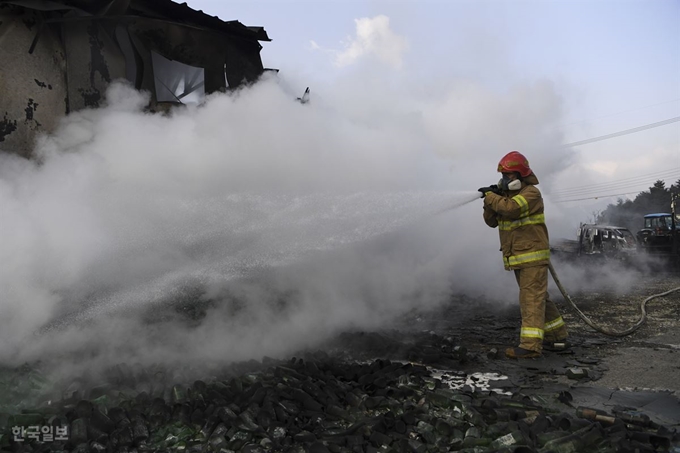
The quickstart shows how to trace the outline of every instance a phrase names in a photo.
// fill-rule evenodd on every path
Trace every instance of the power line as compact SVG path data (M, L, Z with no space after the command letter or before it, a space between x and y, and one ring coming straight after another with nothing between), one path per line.
M680 116L650 124L610 134L580 141L566 144L562 145L564 147L578 146L604 140L645 130L653 128L658 127L675 122L680 121Z
M563 200L551 200L555 203L560 203L576 201L580 201L594 199L605 198L609 198L624 195L639 193L639 191L635 191L637 192L631 192L621 193L609 195L605 195L597 196L582 198Z
M570 123L566 124L567 127L577 124L594 121L601 119L619 115L630 112L635 111L641 110L647 108L666 104L674 102L680 101L680 97L676 99L674 99L658 103L652 104L631 109L597 117L589 119L577 121Z
M603 193L619 190L626 188L626 189L635 190L635 192L627 192L624 194L633 193L639 193L644 192L652 188L648 184L644 184L643 183L630 187L615 187L607 189L600 191L593 191L581 193L577 193L569 195L564 196L552 197L554 201L572 200L574 196L575 197L592 197L596 198L600 197L604 197Z
M635 176L612 181L592 184L590 185L560 190L551 193L554 194L561 194L588 189L594 189L603 188L612 185L630 183L634 183L641 180L648 180L652 178L660 178L662 179L666 177L672 176L676 173L680 174L680 168L647 174Z
M588 199L620 195L624 195L632 193L640 193L651 187L649 185L653 179L659 180L659 172L644 176L650 179L643 179L639 177L633 178L627 178L618 182L612 183L604 186L600 185L597 187L584 187L580 189L574 189L570 192L546 193L551 196L555 202L577 200L572 197L588 197L579 199ZM633 187L641 187L638 191L611 195L601 195L598 193ZM672 173L665 177L660 178L665 181L671 177L680 181L680 169L666 171Z
M641 186L634 191L628 192L609 194L603 194L595 192L580 194L576 194L572 196L568 197L564 197L550 198L554 202L564 202L581 200L592 199L605 198L617 196L622 195L639 194L644 192L650 187ZM580 197L578 198L572 198L574 197Z
M589 197L570 199L558 199L560 198L589 195L602 190L615 190L624 186L632 184L641 184L644 179L651 176L655 178L674 177L675 169L661 172L638 176L612 182L595 184L594 185L562 190L554 193L558 200L552 200L557 203L576 201L581 201L590 199L609 198L617 196L639 193L641 191L620 193L609 195L596 195ZM680 117L676 117L665 120L610 134L563 145L561 146L566 147L577 146L604 140L653 128L680 121ZM643 184L648 184L648 180Z
M568 193L549 193L549 195L555 198L570 198L576 196L596 195L601 193L624 190L632 190L639 187L643 190L653 185L659 179L650 179L648 180L643 180L627 183L610 185L610 186L595 188L589 188L577 191L573 191ZM680 175L673 177L674 182L680 179ZM664 182L670 178L663 178Z
M653 188L648 185L648 183L639 183L632 187L640 187L633 192L629 192L610 194L598 194L599 190L573 194L563 196L551 197L549 198L554 202L564 202L591 199L605 198L617 196L621 195L638 194L645 192ZM624 188L620 187L615 188L613 187L608 189L601 189L605 192ZM581 197L579 198L572 198L574 197Z
M598 183L584 186L550 192L551 196L566 196L575 195L580 192L595 191L610 189L614 189L619 186L623 186L640 183L644 181L646 183L652 179L658 180L676 177L680 180L680 168L678 168L649 174L626 178L618 180L601 183Z

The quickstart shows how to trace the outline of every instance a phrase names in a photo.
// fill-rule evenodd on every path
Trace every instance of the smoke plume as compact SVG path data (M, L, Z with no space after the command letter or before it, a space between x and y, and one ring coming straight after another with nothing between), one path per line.
M147 97L122 82L111 85L104 107L71 113L53 134L42 136L36 147L36 162L0 153L0 204L4 207L0 248L0 358L5 364L83 352L108 363L129 360L170 361L174 360L227 361L279 355L316 343L346 328L380 328L406 311L448 302L453 294L466 294L506 303L517 303L514 277L502 269L497 232L483 225L477 187L496 183L498 158L514 148L527 153L540 180L548 181L570 156L559 150L560 97L549 82L537 81L500 94L470 81L450 82L441 96L422 98L405 91L400 97L370 80L357 84L354 74L333 86L323 86L307 105L296 102L288 87L298 81L269 78L233 93L211 95L200 104L177 107L165 115L146 112ZM548 219L559 219L554 206L548 205Z

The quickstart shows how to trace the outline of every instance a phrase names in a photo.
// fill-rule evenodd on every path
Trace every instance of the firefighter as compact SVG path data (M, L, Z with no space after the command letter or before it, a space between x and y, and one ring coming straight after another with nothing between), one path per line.
M558 308L550 299L547 291L548 283L548 266L550 257L548 232L544 217L544 204L540 191L535 187L539 182L532 170L526 157L515 150L502 157L498 165L498 171L503 175L498 185L480 188L481 195L484 200L483 219L488 226L493 228L498 227L505 270L513 270L519 287L519 299L522 321L519 346L506 349L506 357L519 359L540 357L543 349L555 350L566 343L567 329Z

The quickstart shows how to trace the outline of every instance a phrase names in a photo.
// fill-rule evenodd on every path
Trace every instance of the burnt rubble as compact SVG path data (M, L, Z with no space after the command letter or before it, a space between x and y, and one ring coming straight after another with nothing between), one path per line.
M386 360L348 361L331 352L309 352L284 361L270 359L233 364L227 372L213 373L210 378L189 380L190 370L167 370L162 367L118 364L106 371L108 382L94 386L75 382L62 394L61 400L5 417L1 451L24 452L339 452L428 452L451 451L474 452L638 452L671 451L680 439L674 431L661 426L639 411L620 406L612 413L576 406L569 391L531 395L518 390L513 384L481 390L474 383L475 377L461 370L466 363L478 365L489 358L458 349L450 340L430 333L404 348L376 333L357 333L354 337L358 355L371 353L363 345L370 344L387 354L408 351L410 361ZM68 440L58 441L24 438L19 441L11 428L19 426L68 427ZM446 377L466 377L471 384L452 386Z
M223 364L190 363L189 358L180 364L121 363L60 381L52 381L48 368L38 363L13 369L0 368L0 451L17 452L379 452L680 452L680 403L672 391L625 390L596 386L607 370L604 358L620 347L641 342L656 329L651 326L623 339L612 339L590 332L565 313L570 328L570 350L545 353L541 358L521 361L505 359L503 349L516 341L519 314L516 306L494 310L480 301L463 299L434 310L408 313L389 330L343 332L308 351L299 351L292 357ZM619 299L585 306L604 320L613 307L626 307ZM669 317L677 321L675 302L669 300ZM672 363L677 353L670 347L664 355ZM27 428L43 429L38 436Z

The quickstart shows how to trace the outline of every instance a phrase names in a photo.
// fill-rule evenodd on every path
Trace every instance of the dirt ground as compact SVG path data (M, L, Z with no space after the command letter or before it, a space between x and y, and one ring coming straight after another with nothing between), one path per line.
M551 291L552 297L558 305L569 328L571 348L568 352L545 352L542 358L516 361L503 358L503 349L517 344L520 316L518 305L500 309L474 300L477 312L465 309L472 301L456 300L442 312L416 315L424 327L431 321L438 333L455 337L476 359L467 364L468 371L494 372L507 376L521 391L548 394L567 390L575 399L573 404L609 410L619 405L646 412L659 423L675 428L680 426L680 291L650 300L646 303L647 321L632 334L622 337L607 336L588 326L560 294ZM612 331L624 331L633 325L641 316L640 304L648 297L680 287L680 272L647 274L642 272L630 274L636 283L622 295L615 287L604 287L569 294L580 310L595 323Z
M569 328L571 349L559 352L546 352L538 359L518 360L504 358L505 347L517 345L521 314L516 303L504 305L457 294L436 309L409 312L381 331L347 331L310 351L300 351L290 358L253 360L222 369L197 370L178 379L182 373L153 364L141 367L122 363L102 374L103 382L71 384L57 405L32 407L17 389L17 398L0 398L0 451L222 451L226 447L233 451L345 451L378 452L379 445L391 445L391 451L504 451L497 448L513 436L513 442L543 451L550 445L545 428L578 451L629 451L677 451L680 440L680 291L647 302L647 321L632 334L622 337L606 336L585 324L563 297L551 292ZM680 273L627 273L628 289L597 282L597 267L590 288L570 294L580 309L598 325L621 332L639 320L641 301L680 286ZM48 417L68 426L71 436L66 443L28 444L16 441L10 428L46 421ZM30 366L0 373L0 388L14 389L18 383L43 382ZM604 422L583 416L582 408L595 409L605 416ZM219 406L225 417L217 417L232 428L227 431L212 414ZM390 428L394 414L401 418L399 433ZM267 398L279 409L279 413L268 411ZM334 389L330 394L320 389L329 386ZM514 287L507 300L517 297ZM485 433L472 434L484 426Z
M600 335L587 326L569 306L565 310L565 318L572 327L572 331L575 337L587 340L599 338L606 339L606 343L594 348L606 367L601 376L596 382L602 386L632 389L668 390L680 396L680 303L680 291L651 300L646 304L647 314L647 321L639 330L629 336L618 339ZM639 316L641 302L652 294L659 294L680 287L680 273L644 277L640 280L641 284L628 294L621 296L604 293L586 293L577 295L578 305L594 321L615 330L626 330ZM611 320L611 313L616 313L615 317Z

